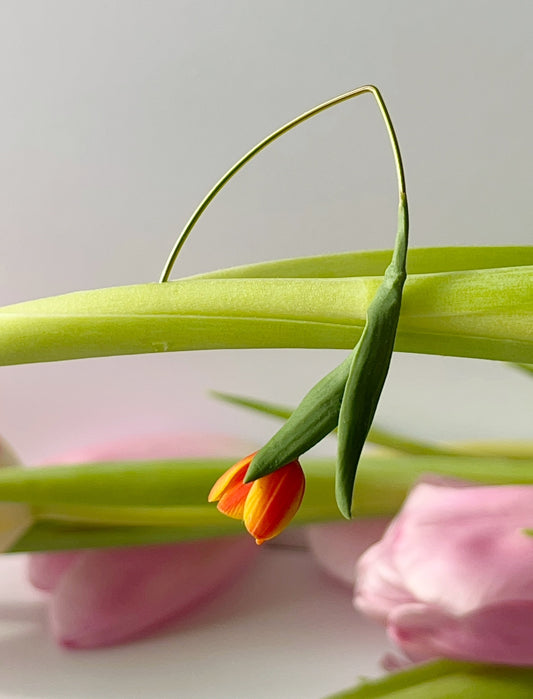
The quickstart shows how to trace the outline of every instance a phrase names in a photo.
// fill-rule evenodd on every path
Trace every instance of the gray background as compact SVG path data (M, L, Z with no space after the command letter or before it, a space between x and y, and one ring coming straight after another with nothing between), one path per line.
M404 154L410 199L413 245L531 244L531 114L532 4L526 1L350 2L243 1L165 2L17 2L3 1L0 6L0 198L0 304L76 290L156 280L177 234L199 200L220 175L251 146L287 120L322 101L366 82L380 86L393 115ZM213 402L206 394L209 387L294 404L307 388L344 355L336 352L283 350L136 356L1 369L0 429L28 461L39 461L67 449L132 433L170 431L225 432L259 442L272 432L274 423ZM344 250L390 247L394 235L396 201L394 171L382 124L370 98L361 98L325 114L288 135L250 164L222 193L199 223L174 270L177 276L253 261ZM468 360L398 354L394 360L378 416L380 424L428 438L530 437L532 383L505 366Z

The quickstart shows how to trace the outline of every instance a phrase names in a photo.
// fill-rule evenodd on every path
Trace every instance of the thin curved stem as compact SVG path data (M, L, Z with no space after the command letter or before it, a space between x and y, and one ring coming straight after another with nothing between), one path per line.
M214 186L207 194L193 213L177 240L166 263L160 278L161 283L168 281L171 272L178 255L199 218L217 194L242 167L257 154L281 136L305 121L329 108L365 93L371 93L376 101L384 121L392 147L396 167L399 193L401 199L406 193L405 179L401 155L396 135L387 108L379 91L374 85L366 85L343 94L319 105L297 117L278 129L259 143L241 158Z

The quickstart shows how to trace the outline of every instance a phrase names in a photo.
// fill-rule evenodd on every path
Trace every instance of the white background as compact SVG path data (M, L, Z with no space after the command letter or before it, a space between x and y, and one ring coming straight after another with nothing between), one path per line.
M178 232L202 196L227 168L255 143L284 122L325 99L370 81L380 86L393 116L404 155L410 200L412 245L532 244L531 114L532 4L526 0L502 3L474 0L382 2L272 0L268 2L224 1L3 1L0 6L0 305L75 290L156 280ZM176 431L224 432L260 443L272 433L272 422L211 401L206 394L209 387L294 404L308 387L339 360L340 352L282 350L139 356L6 368L1 370L1 430L27 462L36 463L68 449L133 433ZM242 171L215 201L196 228L176 265L175 276L267 259L392 245L396 214L395 176L388 143L374 104L368 96L328 112L277 142ZM530 437L533 385L508 367L472 360L396 355L377 416L379 424L426 438ZM344 680L332 669L328 687L304 678L325 652L322 638L300 653L298 643L311 643L305 628L291 636L295 678L289 688L286 674L276 672L276 663L287 660L287 648L270 647L270 696L309 697L337 689L370 665L343 651L348 633L341 613L340 627L327 623L328 647L344 654ZM64 694L42 691L0 680L0 696L75 696L71 688ZM219 688L198 689L196 696L251 696L249 688L232 694L231 676L223 675ZM91 677L102 656L64 661L82 685L88 679L77 663L92 663ZM261 662L247 646L237 672L256 672L247 664ZM299 617L281 616L285 627L298 628ZM41 656L45 636L26 651ZM214 631L201 648L221 642ZM116 689L116 696L144 696L133 691ZM126 677L119 665L110 682ZM180 654L173 665L179 687ZM260 622L248 638L263 635ZM142 648L156 662L149 645Z

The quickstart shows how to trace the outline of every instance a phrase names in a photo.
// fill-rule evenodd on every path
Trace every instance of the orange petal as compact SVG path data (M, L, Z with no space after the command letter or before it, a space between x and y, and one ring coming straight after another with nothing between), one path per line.
M221 499L224 494L231 489L243 483L244 478L249 465L256 452L244 458L228 469L214 484L208 496L208 502L215 502Z
M243 518L246 528L259 544L278 535L289 523L296 513L301 503L305 488L305 479L303 471L298 461L294 461L273 473L258 479L252 483L252 487L245 501Z
M252 487L253 483L249 483L247 484L241 483L228 490L223 494L218 503L217 509L224 514L232 518L242 520L244 516L245 503L248 495Z

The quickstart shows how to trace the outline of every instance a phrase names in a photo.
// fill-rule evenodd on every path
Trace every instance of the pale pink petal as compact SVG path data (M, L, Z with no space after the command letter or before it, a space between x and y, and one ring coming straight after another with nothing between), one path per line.
M338 522L334 523L308 526L306 530L307 538L310 549L325 572L340 582L352 586L355 580L355 566L358 559L365 550L380 539L389 523L389 519L377 518L362 518L349 522Z
M394 547L400 535L402 523L398 517L391 522L382 539L361 555L356 566L356 581L354 593L354 604L362 612L380 621L385 622L389 614L397 605L409 603L415 601L409 590L405 586L402 578L395 565Z
M114 644L142 636L183 615L203 601L212 597L233 579L253 557L257 548L252 540L246 537L190 542L167 546L86 552L74 562L59 581L52 599L50 614L53 633L59 643L68 648L89 648Z
M363 554L358 563L355 601L358 608L379 619L386 625L389 635L411 661L418 662L437 657L447 657L481 662L533 665L533 540L522 531L533 523L533 488L529 486L490 486L424 483L415 487L382 539Z
M18 457L7 441L0 437L0 467L13 466L17 466L22 465Z
M435 605L439 605L456 614L465 613L479 606L506 599L527 598L533 587L533 539L524 536L521 531L533 521L533 490L523 486L481 486L458 488L447 488L421 484L414 489L403 508L394 545L393 565L402 579L405 587L414 598ZM505 574L495 575L495 563Z
M183 458L232 458L251 448L249 443L243 440L217 434L191 433L182 433L170 434L165 433L131 437L107 443L92 445L86 448L62 454L58 457L49 461L54 464L61 464L106 461L162 459Z
M482 662L533 666L533 601L516 600L478 609L469 614L458 616L450 615L436 608L421 604L400 606L390 615L387 628L390 638L397 643L406 655L414 661L426 660L433 657L445 657Z
M387 652L381 659L381 665L384 670L391 673L406 669L413 665L412 661L395 653Z
M221 435L210 435L189 433L181 434L159 434L133 438L104 444L99 444L62 455L50 461L54 464L69 464L119 460L145 460L154 459L207 457L212 456L231 458L250 446L241 440ZM29 556L28 569L29 580L35 587L47 591L52 591L70 564L78 557L78 552L68 552L33 554ZM121 567L120 560L113 560L108 565ZM86 552L79 552L80 556Z
M386 625L387 634L392 642L396 644L411 662L423 662L435 657L440 657L429 640L433 632L451 623L450 617L437 607L417 602L410 603L400 604L393 609L388 616Z
M30 579L35 586L52 592L50 607L50 619L53 632L59 643L69 648L90 648L124 642L146 634L186 613L231 582L255 556L257 547L247 536L236 538L210 540L140 548L37 554L30 556L29 571ZM149 436L96 447L65 455L52 463L93 462L97 461L208 457L212 456L227 457L230 462L244 450L251 450L243 441L219 436L178 434Z
M56 586L65 572L70 566L81 554L77 552L66 551L68 552L46 553L33 554L29 557L28 570L28 576L31 583L37 588L46 591L52 591Z

